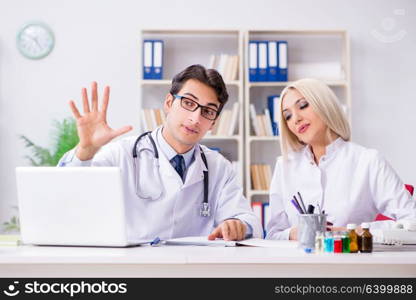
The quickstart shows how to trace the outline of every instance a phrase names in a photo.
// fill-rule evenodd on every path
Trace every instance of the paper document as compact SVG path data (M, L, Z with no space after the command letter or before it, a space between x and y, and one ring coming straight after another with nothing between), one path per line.
M208 240L207 236L189 236L191 237L186 237L171 239L164 241L164 245L184 245L205 246L224 247L247 246L259 247L278 248L297 248L297 242L284 241L280 240L266 240L255 238L247 239L239 241L226 241L222 239Z

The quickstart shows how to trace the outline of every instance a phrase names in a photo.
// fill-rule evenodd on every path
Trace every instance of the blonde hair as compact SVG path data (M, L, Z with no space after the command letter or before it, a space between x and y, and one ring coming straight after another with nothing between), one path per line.
M279 115L279 129L281 137L281 149L284 158L287 158L288 153L292 151L298 151L306 145L298 139L289 129L283 114L283 100L286 94L291 90L296 89L308 102L314 111L328 127L328 138L330 137L331 131L346 141L350 140L351 133L350 126L345 113L339 102L338 98L335 94L326 84L321 81L316 79L306 78L294 82L285 87L280 96Z

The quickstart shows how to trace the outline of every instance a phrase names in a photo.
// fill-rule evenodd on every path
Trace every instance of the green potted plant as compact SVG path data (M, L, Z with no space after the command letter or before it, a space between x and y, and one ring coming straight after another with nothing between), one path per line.
M26 156L33 166L56 166L61 158L65 153L73 148L78 144L79 140L76 127L76 122L73 118L69 117L64 119L60 122L55 120L53 122L54 131L53 132L53 145L51 150L34 144L30 139L23 135L19 136L24 142L26 147L32 151L32 155ZM14 216L8 221L3 223L3 232L8 233L15 233L20 231L18 216Z

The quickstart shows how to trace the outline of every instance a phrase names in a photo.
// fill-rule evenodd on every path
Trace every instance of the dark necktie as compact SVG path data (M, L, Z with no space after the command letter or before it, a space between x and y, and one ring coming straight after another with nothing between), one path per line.
M183 169L184 159L182 155L176 155L171 161L173 164L173 166L181 178L182 179L183 179L183 175L184 171Z

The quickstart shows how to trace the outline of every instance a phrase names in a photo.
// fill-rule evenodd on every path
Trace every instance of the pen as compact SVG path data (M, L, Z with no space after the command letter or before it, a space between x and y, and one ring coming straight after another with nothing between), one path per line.
M302 208L305 213L307 212L305 205L301 196L300 192L297 193L299 197L299 202Z
M319 204L318 202L317 207L318 205L318 210L319 214L321 214L322 216L323 213Z
M303 214L303 212L296 200L294 198L292 199L291 200L292 203L300 214Z
M161 241L159 237L156 237L151 243L150 241L150 245L153 246L157 246L160 242Z
M300 209L301 214L306 214L306 211L303 209L295 195L294 194L293 199L297 204L297 205Z

